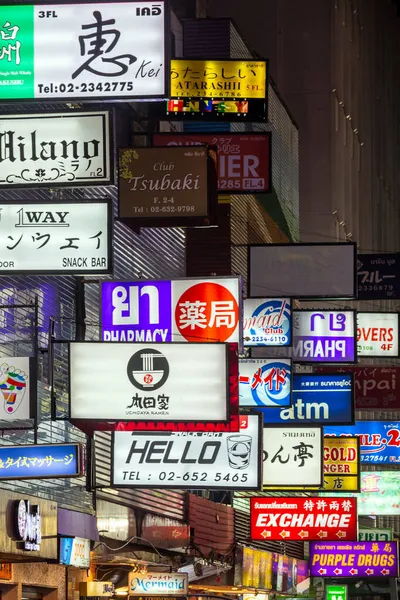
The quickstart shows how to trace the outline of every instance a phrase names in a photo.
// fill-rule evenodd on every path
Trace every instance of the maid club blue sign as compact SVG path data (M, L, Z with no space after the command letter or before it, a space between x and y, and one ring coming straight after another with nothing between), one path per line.
M246 359L244 360L239 360L239 402L240 406L254 407L287 407L291 405L291 381L292 365L290 359L283 359L279 360L271 359Z
M354 425L350 426L328 427L324 427L324 436L360 436L361 463L371 463L379 465L384 464L392 465L396 463L400 463L400 422L390 421L359 421Z
M288 408L271 408L262 411L265 424L285 423L342 424L349 424L354 422L353 375L349 374L318 375L312 374L294 374L292 384L292 406Z
M291 310L291 301L287 299L245 299L244 303L243 334L244 346L290 346L292 342L292 338L291 331L292 327Z
M82 471L81 462L81 445L74 443L69 444L51 444L8 446L0 447L0 480L17 479L31 479L75 477L80 476Z

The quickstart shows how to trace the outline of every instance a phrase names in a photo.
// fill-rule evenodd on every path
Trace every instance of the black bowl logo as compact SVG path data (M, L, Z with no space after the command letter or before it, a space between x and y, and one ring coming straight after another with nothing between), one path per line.
M167 381L169 374L169 365L167 360L163 354L159 351L151 348L146 348L135 353L130 359L127 366L127 374L130 381L135 387L142 391L153 391L159 389Z

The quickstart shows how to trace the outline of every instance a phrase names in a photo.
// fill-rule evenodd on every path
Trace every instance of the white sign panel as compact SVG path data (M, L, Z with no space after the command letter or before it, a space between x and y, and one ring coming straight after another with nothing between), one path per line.
M27 99L73 99L92 100L96 98L104 99L165 97L165 8L163 0L152 2L144 1L56 4L17 6L1 6L3 24L0 81L0 100Z
M288 487L297 486L321 486L323 482L323 427L296 427L292 426L284 427L270 427L263 429L263 446L264 450L263 475L263 487L273 486L283 486Z
M144 574L133 572L129 572L128 577L128 596L164 596L169 595L173 596L186 595L188 592L188 574L179 572L163 573L157 572Z
M244 346L265 346L269 347L282 346L290 346L292 343L292 318L291 301L288 299L255 299L249 298L244 300L243 305L243 336Z
M321 244L315 244L279 244L257 245L249 246L249 297L263 298L268 297L317 298L356 298L356 243L343 243Z
M113 432L113 486L143 487L148 488L153 487L227 489L259 489L261 484L261 415L240 415L240 431L236 433L190 433L142 434L120 431Z
M97 185L105 185L112 182L110 159L111 155L109 111L89 112L71 111L62 113L6 115L0 117L0 186L30 186L41 187Z
M78 568L84 568L88 569L90 566L90 549L91 543L89 539L77 537L72 538L60 538L60 563L67 565L74 566Z
M239 401L240 405L254 408L259 407L277 407L286 408L291 406L291 393L292 365L290 359L244 359L239 361Z
M0 274L74 274L107 273L111 270L110 252L111 248L110 231L110 204L106 201L67 203L16 203L0 205Z
M31 418L31 402L35 398L31 398L31 394L35 395L34 392L37 381L31 381L32 375L32 371L30 367L30 359L27 357L4 357L0 359L0 398L2 401L0 404L0 420L8 421L21 420L25 420Z
M357 351L359 356L382 357L399 357L399 313L358 312L357 315Z
M119 421L141 420L158 421L207 421L226 422L228 418L229 391L227 369L227 344L142 344L95 342L70 343L70 405L71 419L89 419Z

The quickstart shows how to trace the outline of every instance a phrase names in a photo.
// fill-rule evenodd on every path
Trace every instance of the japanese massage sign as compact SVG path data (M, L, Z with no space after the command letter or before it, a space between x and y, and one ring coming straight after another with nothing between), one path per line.
M104 99L165 97L165 9L163 0L152 2L119 2L60 4L40 6L0 6L2 18L0 33L0 100L25 99L92 99L98 97Z
M155 342L239 342L241 338L241 330L239 326L240 304L240 280L234 277L225 278L164 280L124 282L104 281L101 285L101 313L102 337L103 341Z
M356 499L339 499L331 497L319 498L292 497L278 498L268 497L260 498L254 497L250 499L251 515L251 540L301 540L305 541L320 540L357 540L357 510Z
M222 98L265 99L267 94L267 65L266 61L248 60L228 60L224 61L212 60L196 60L176 59L171 61L171 98L189 97L194 98Z

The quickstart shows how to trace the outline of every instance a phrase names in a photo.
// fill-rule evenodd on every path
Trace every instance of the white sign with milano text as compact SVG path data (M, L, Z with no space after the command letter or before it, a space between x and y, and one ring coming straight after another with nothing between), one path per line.
M264 452L263 459L263 487L278 487L307 486L322 486L323 480L323 428L318 426L302 427L267 427L263 428L263 448Z
M143 344L95 342L70 343L70 413L72 419L89 419L119 421L141 420L158 421L207 421L226 422L229 417L228 413L229 391L227 369L228 344L173 344L169 343L155 344Z
M112 181L110 161L111 151L108 111L90 112L71 111L62 113L6 115L0 117L0 186L19 186L52 187L59 186L106 185Z
M163 487L196 489L200 488L217 489L259 489L261 484L261 415L240 415L240 431L236 433L194 433L186 432L159 434L141 434L124 431L114 432L113 443L113 485L135 487Z
M110 209L108 201L97 201L95 202L67 203L16 203L0 205L0 274L63 274L108 273L111 268L110 259Z

